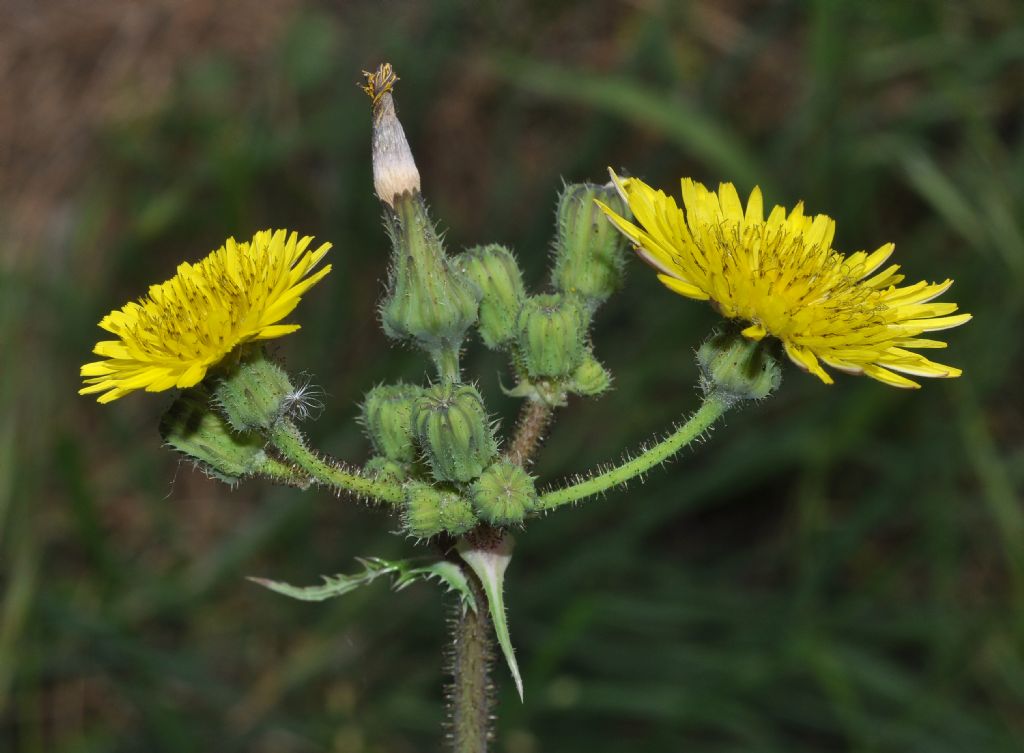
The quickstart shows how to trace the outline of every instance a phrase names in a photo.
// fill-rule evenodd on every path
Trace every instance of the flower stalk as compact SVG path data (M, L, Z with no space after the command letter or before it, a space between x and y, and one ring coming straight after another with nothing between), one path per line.
M282 421L272 431L270 438L271 443L284 460L288 461L299 471L307 475L310 481L329 487L338 492L352 493L358 497L397 505L404 501L405 495L402 486L379 479L371 479L354 472L348 471L334 461L327 461L308 447L301 433L295 425L289 421Z
M705 398L701 406L690 418L664 439L633 458L613 468L590 477L580 482L540 495L538 511L549 511L597 495L624 484L668 460L708 430L728 409L733 402L717 392L711 392Z

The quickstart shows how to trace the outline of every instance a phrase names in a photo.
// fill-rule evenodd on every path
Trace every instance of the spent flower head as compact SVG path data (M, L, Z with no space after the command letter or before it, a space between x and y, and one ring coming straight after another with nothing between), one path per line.
M257 232L250 242L236 242L234 238L196 264L182 263L169 281L151 286L146 296L106 315L98 325L118 338L97 342L93 352L104 359L82 365L81 374L85 383L79 394L99 393L98 402L110 402L140 388L152 392L192 387L239 345L249 342L277 338L299 329L299 325L278 323L294 310L304 292L330 272L330 264L313 271L332 245L326 242L314 250L309 250L312 239L282 230Z
M733 183L721 183L717 193L690 179L682 179L683 211L670 196L634 178L622 180L612 175L634 216L636 224L602 204L605 214L634 245L640 256L658 271L658 278L672 291L695 300L710 300L723 316L746 323L742 335L756 341L770 335L781 341L788 356L800 367L830 385L833 379L821 364L852 374L863 374L895 387L915 388L920 386L903 374L921 377L957 377L961 370L932 361L910 349L945 348L946 342L919 337L924 333L958 326L970 320L970 314L956 314L957 304L931 302L949 288L953 280L896 287L904 278L896 264L881 268L895 249L890 242L873 251L843 255L832 247L836 223L826 215L807 216L801 202L788 212L782 206L774 206L765 219L762 194L755 186L744 208Z

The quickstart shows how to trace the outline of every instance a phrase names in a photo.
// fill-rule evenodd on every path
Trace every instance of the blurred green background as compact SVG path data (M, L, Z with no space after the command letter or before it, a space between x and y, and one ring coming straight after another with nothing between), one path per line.
M0 749L7 751L289 751L392 752L438 750L445 606L431 585L391 595L382 583L327 604L294 603L243 581L252 574L311 584L322 573L352 571L354 555L408 556L393 520L343 499L249 483L233 491L209 481L160 447L155 424L169 397L137 395L104 407L75 394L102 315L223 242L269 226L292 227L334 243L334 271L298 309L302 332L279 343L278 354L328 393L324 413L309 428L320 448L357 463L369 452L353 417L362 392L382 380L424 378L424 362L383 338L374 316L388 249L370 179L368 102L357 87L360 70L389 59L399 72L398 107L450 250L493 240L514 246L534 284L543 283L556 194L563 180L602 180L612 164L675 193L680 175L765 188L769 202L807 204L838 219L837 245L848 252L893 240L910 279L957 279L951 294L976 320L951 333L943 361L965 367L965 377L908 393L849 376L830 389L791 368L777 397L730 417L708 442L635 487L529 525L508 576L511 624L527 686L521 705L501 667L497 752L702 751L1000 752L1024 750L1024 404L1020 396L1024 287L1024 13L1018 0L809 2L411 1L129 0L14 2L0 5L0 609ZM616 389L599 401L574 400L561 414L535 469L548 482L619 456L696 406L692 350L716 321L709 308L668 294L645 268L633 263L625 289L599 315L595 348L616 375ZM518 407L499 392L505 364L474 343L466 362L507 427Z

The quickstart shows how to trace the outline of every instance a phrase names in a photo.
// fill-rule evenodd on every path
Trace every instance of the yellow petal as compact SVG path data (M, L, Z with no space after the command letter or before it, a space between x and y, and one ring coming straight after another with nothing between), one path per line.
M671 276L662 274L657 277L666 287L683 296L697 300L709 300L709 295L692 284Z

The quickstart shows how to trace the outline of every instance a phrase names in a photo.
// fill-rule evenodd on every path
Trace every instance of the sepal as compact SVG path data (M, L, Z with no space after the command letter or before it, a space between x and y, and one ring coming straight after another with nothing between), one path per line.
M473 484L470 490L470 498L479 518L493 525L502 526L521 524L529 513L536 508L537 494L533 478L519 465L508 460L501 459L489 466Z
M596 396L605 392L610 388L612 379L607 369L588 351L579 367L573 372L570 387L573 393L583 396Z
M286 372L266 355L262 347L241 350L239 360L213 380L212 392L216 403L232 428L239 432L269 432L284 417L295 404L295 390Z
M496 455L497 445L481 396L474 386L464 384L436 384L425 390L415 403L413 413L413 431L436 480L465 483L479 476Z
M582 362L587 344L588 314L577 297L563 294L533 296L527 299L520 312L517 323L519 352L527 372L531 378L563 378L572 374Z
M456 257L454 261L458 268L479 288L481 295L477 326L484 344L491 349L501 349L508 345L516 336L516 319L525 298L525 293L521 271L512 252L497 243L470 249Z
M468 329L477 319L480 291L445 255L443 246L420 195L406 193L395 198L394 213L386 213L386 220L393 247L393 261L390 273L388 293L381 305L381 319L386 333L393 338L411 340L431 353L440 349L458 350Z
M781 368L778 360L770 351L772 344L768 341L752 341L737 332L714 333L697 351L697 359L701 372L701 386L706 394L716 393L731 403L747 400L761 400L771 394L781 384Z
M467 532L477 525L478 521L470 501L455 491L439 489L421 481L411 481L406 484L405 510L403 516L403 528L409 535L419 539L429 539L443 532L456 536Z
M254 432L235 432L227 421L211 407L211 396L205 387L201 386L183 391L162 417L159 428L161 436L166 444L188 457L209 475L234 486L241 478L255 474L262 468L267 458L264 450L265 440Z
M412 430L412 414L415 401L424 391L418 386L400 383L393 385L381 385L369 391L362 404L361 419L371 443L378 455L405 463L411 462L416 454Z

